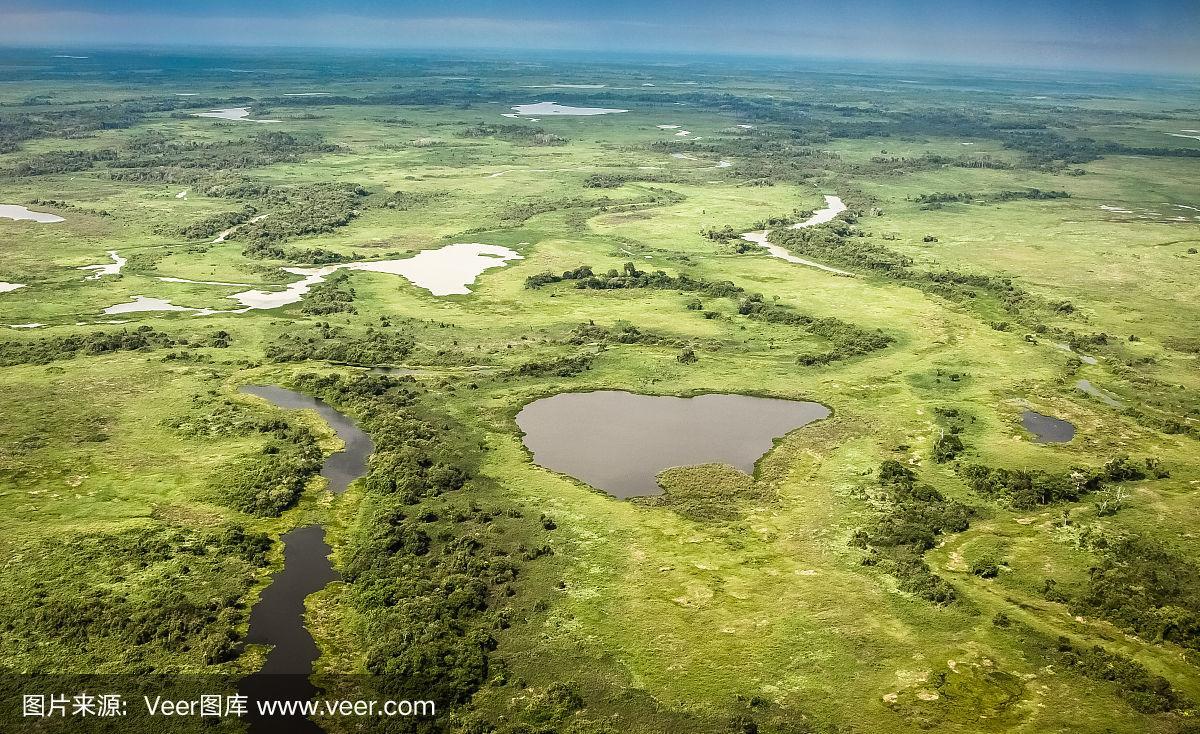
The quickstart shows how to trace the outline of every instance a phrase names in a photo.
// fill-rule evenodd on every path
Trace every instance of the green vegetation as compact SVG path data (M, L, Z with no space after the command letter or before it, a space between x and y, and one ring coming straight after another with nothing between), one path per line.
M770 497L760 488L755 488L754 478L733 467L721 464L670 468L659 475L658 480L664 494L655 503L669 508L683 516L696 521L726 521L736 519L750 507L769 503Z
M894 460L886 460L878 469L878 491L868 496L881 513L873 525L855 532L850 544L869 550L869 554L863 561L864 565L881 564L899 580L900 589L937 604L947 604L955 600L956 594L952 586L932 572L922 555L934 547L938 536L944 533L962 532L968 528L972 509L962 503L947 499L935 488L926 484L916 484L916 473Z
M46 364L56 360L72 359L78 355L94 355L124 351L137 351L142 352L175 346L179 344L187 345L187 341L180 341L149 326L140 326L133 330L124 329L118 332L106 332L100 331L63 337L52 337L27 341L9 341L0 343L0 366L11 366L21 364Z
M245 587L265 562L270 539L262 533L247 533L236 525L219 530L207 531L142 528L113 533L88 533L46 542L36 547L40 562L11 568L0 586L4 591L0 609L8 621L5 632L8 666L19 667L59 655L72 657L79 670L98 672L131 671L150 668L163 672L186 670L191 660L207 666L232 661L238 653L239 628L249 611L243 601ZM53 568L59 572L47 575L40 572Z
M1098 469L1074 469L1069 472L1056 474L1038 470L995 468L978 465L963 466L962 475L966 483L979 494L1004 501L1019 509L1028 509L1057 502L1080 500L1083 496L1097 491L1107 483L1140 480L1148 477L1163 478L1169 476L1156 459L1133 461L1123 455L1111 460Z
M332 325L328 322L319 322L309 329L281 334L264 351L266 357L277 362L301 362L314 359L343 364L367 366L396 364L404 361L412 352L415 345L412 335L402 330L368 326L362 333L352 333L344 327ZM329 303L341 304L345 302L329 296L328 292L314 303L327 305L321 308L321 313L330 313Z
M341 579L307 599L305 622L321 650L312 681L332 697L437 699L441 715L423 720L322 719L329 734L366 730L457 734L790 732L1184 734L1200 702L1200 539L1200 417L1197 144L1166 133L1194 127L1200 96L1186 80L957 70L618 63L556 61L552 68L471 58L304 55L279 50L253 55L225 52L175 66L134 53L103 73L69 71L27 51L11 51L0 87L0 201L63 216L53 225L0 218L5 292L0 293L0 553L0 647L6 672L235 680L261 667L265 650L245 643L249 611L284 561L281 534L319 523ZM514 418L525 404L551 394L594 389L685 396L717 391L817 401L832 414L778 439L748 473L713 463L663 471L663 495L621 501L533 463ZM341 269L285 307L234 312L233 293L278 291L301 277L292 265L400 259L458 242L505 246L520 254L443 297L397 274ZM278 410L237 388L276 383L321 399L354 419L376 445L367 474L334 496L318 471L341 442L313 412ZM558 104L629 109L620 115L501 118L550 84L606 84L553 89ZM1025 409L1071 422L1072 441L1038 445L1020 425ZM740 233L766 229L773 244L853 277L775 258ZM245 105L271 124L195 118L195 111ZM848 207L829 223L793 230L836 194ZM139 296L194 310L106 312ZM129 261L114 275L78 270L110 261L110 249ZM330 96L288 97L291 89L328 90Z

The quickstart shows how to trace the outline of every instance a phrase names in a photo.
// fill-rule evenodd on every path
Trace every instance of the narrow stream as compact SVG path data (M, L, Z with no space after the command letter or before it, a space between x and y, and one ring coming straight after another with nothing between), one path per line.
M773 244L768 240L770 229L746 232L741 235L742 239L756 244L765 249L772 256L786 261L819 269L836 275L854 277L853 273L804 258L797 257L781 246ZM811 217L804 221L791 225L791 229L800 229L828 223L848 208L838 196L825 195L826 208L814 211Z
M309 681L319 650L304 621L305 599L339 578L329 559L332 548L325 542L325 528L315 524L294 529L280 536L284 544L284 565L271 581L251 610L247 643L272 646L262 669L241 681L238 692L250 698L250 715L245 717L251 733L283 732L299 734L320 734L323 730L313 722L300 716L270 718L256 716L254 700L310 700L318 689ZM342 493L351 482L366 472L367 462L374 448L372 440L348 418L320 400L278 386L249 385L240 388L241 392L257 396L285 409L310 409L316 411L345 443L345 449L327 457L320 472L328 481L329 491Z

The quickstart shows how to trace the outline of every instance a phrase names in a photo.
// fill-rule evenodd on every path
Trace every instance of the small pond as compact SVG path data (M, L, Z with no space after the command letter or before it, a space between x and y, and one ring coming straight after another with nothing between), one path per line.
M1074 425L1067 421L1042 414L1028 409L1022 415L1021 421L1024 428L1035 436L1035 443L1060 443L1069 442L1074 437L1076 430Z
M619 498L661 494L655 476L670 467L715 463L729 464L750 473L758 459L771 449L774 440L801 426L828 417L832 411L819 403L728 394L709 394L688 398L643 395L622 391L602 391L560 394L528 403L515 418L524 435L523 439L536 464L574 477Z

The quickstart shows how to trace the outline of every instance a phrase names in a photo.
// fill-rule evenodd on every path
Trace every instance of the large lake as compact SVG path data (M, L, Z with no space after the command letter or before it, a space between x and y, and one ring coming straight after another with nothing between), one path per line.
M574 477L619 498L661 494L655 477L666 468L723 462L751 474L758 459L771 449L774 440L795 429L830 415L830 409L819 403L728 394L709 394L688 398L644 395L621 391L606 390L580 393L564 393L535 401L525 406L515 418L536 464Z

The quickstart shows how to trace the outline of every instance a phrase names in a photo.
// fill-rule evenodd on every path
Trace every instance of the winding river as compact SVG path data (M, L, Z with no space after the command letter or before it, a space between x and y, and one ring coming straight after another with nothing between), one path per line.
M239 692L252 700L310 700L318 691L309 679L320 652L304 621L305 599L340 578L329 560L331 548L325 541L325 529L314 524L294 529L280 536L285 548L283 569L272 576L271 581L251 610L247 643L271 646L262 669L239 682ZM347 417L320 400L288 389L270 385L249 385L239 388L241 392L262 398L281 408L314 410L328 423L345 445L344 449L331 455L324 461L320 474L328 480L328 489L336 494L344 492L350 483L366 472L368 460L374 449L372 440ZM251 732L262 734L275 731L302 734L317 734L324 731L313 722L300 716L267 718L251 715L246 717Z
M836 275L853 277L853 273L835 268L821 263L796 256L780 246L770 243L768 239L770 229L747 232L742 234L741 238L765 248L771 256L793 263L816 268ZM839 214L847 210L846 206L839 196L825 195L826 208L815 211L808 220L790 225L794 229L801 229L831 222Z

